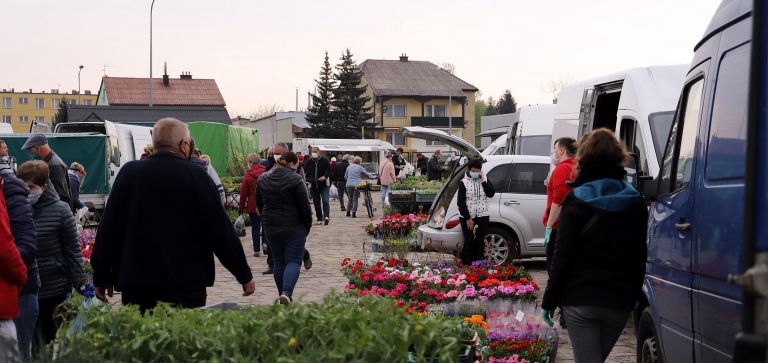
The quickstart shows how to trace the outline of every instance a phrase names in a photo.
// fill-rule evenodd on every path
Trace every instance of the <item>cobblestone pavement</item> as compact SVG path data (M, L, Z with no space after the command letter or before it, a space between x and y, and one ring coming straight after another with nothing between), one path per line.
M330 291L341 291L347 282L340 271L341 260L345 257L356 259L366 259L371 255L370 240L362 227L370 222L361 204L357 219L345 217L345 213L340 211L338 200L331 200L332 211L329 226L313 225L307 241L307 248L311 253L313 265L310 270L302 270L294 295L299 302L319 302ZM230 273L217 262L216 279L215 285L208 289L208 304L223 302L234 302L253 305L274 303L277 296L277 290L272 275L264 275L260 273L267 268L266 256L254 257L251 241L250 228L248 228L248 235L241 240L256 281L256 294L243 298L241 287ZM635 335L631 318L607 361L625 363L635 361ZM547 277L544 259L532 259L519 262L529 270L543 290L546 285ZM567 330L560 333L560 345L556 362L574 362ZM408 258L412 261L425 262L451 258L451 256L434 253L411 253ZM373 200L378 202L378 193L374 193Z

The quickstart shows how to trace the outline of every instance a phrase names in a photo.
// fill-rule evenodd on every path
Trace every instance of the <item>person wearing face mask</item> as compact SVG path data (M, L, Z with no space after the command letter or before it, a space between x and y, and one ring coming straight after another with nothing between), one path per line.
M310 192L312 199L318 224L328 225L330 216L329 191L328 180L331 176L331 171L330 162L326 158L321 156L319 147L312 147L311 158L305 162L305 167L306 179L310 186Z
M495 194L495 190L492 184L488 182L482 170L483 160L478 158L468 161L467 171L459 186L457 205L460 213L460 222L464 238L464 243L461 254L462 264L469 265L475 261L484 259L484 237L487 232L489 223L489 209L488 198L492 198Z
M299 162L295 152L283 152L277 166L271 171L261 175L258 179L256 190L256 205L262 216L262 222L269 246L269 251L273 258L274 268L274 279L278 292L279 302L285 306L291 303L294 289L299 277L306 240L312 225L312 215L304 182L296 172Z
M30 191L28 199L33 209L34 226L37 240L37 262L41 286L38 292L38 306L39 312L36 329L41 340L33 342L33 351L37 351L55 338L57 328L54 322L54 311L69 295L73 287L84 294L93 288L88 289L74 218L68 204L60 200L50 181L48 165L41 160L27 161L19 166L18 177L26 183Z
M42 134L34 134L26 140L21 149L35 155L36 159L44 161L48 164L51 182L60 200L70 205L70 210L75 211L70 192L69 179L67 175L67 166L63 161L49 146L46 136Z
M220 200L214 183L203 168L190 160L194 149L187 124L173 118L163 118L156 123L152 136L154 153L145 160L125 163L114 181L109 200L101 217L91 260L96 297L106 303L115 290L122 291L122 303L137 305L142 312L152 308L160 301L180 307L193 308L205 306L207 297L206 288L213 285L215 276L214 254L242 287L244 297L255 292L255 283L240 240Z

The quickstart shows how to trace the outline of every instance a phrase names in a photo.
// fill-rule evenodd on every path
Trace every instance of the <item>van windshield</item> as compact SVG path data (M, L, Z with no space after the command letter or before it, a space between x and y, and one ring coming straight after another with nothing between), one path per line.
M657 160L662 160L662 159L671 129L674 117L674 111L668 111L666 112L660 112L649 115L649 122L654 144L655 151L657 155Z

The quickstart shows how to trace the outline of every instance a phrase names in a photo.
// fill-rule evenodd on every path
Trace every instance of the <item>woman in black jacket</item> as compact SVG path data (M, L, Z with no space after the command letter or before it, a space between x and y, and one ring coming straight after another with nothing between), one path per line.
M576 362L604 362L625 326L631 310L641 296L647 252L646 247L647 208L642 198L635 188L624 180L625 172L623 167L628 158L628 153L610 130L598 129L585 136L579 145L576 161L577 178L573 184L574 188L565 198L559 220L559 228L549 278L542 302L542 317L551 327L554 308L561 306L567 324Z
M463 247L461 255L462 263L468 265L475 261L483 259L484 245L484 237L487 232L489 223L489 207L488 198L492 198L496 194L493 185L487 181L482 170L482 159L474 159L468 162L468 169L459 185L457 204L461 216L460 222L465 241Z
M293 291L299 277L306 239L312 224L312 213L310 209L306 187L300 176L295 172L299 164L296 154L292 152L284 152L278 162L276 168L258 178L256 193L257 208L262 216L262 223L268 241L270 254L273 258L273 275L278 291L280 303L287 306L292 300Z

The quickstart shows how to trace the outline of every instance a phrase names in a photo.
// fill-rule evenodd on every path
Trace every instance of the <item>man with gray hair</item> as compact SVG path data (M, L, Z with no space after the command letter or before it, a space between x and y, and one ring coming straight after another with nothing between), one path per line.
M50 147L46 136L42 134L34 134L26 140L21 149L34 155L39 160L45 161L48 164L50 181L59 197L63 201L69 205L70 209L74 211L74 207L72 201L69 183L68 172L68 167L63 161Z
M144 160L130 162L123 165L113 185L110 197L100 221L91 262L94 270L93 278L97 297L104 302L114 289L122 291L122 304L136 304L142 311L152 308L160 301L187 308L204 306L206 301L206 288L214 284L214 255L235 277L242 286L244 297L253 294L255 286L240 240L219 200L216 188L204 169L189 161L194 150L187 125L177 119L165 118L158 121L153 132L154 153Z

